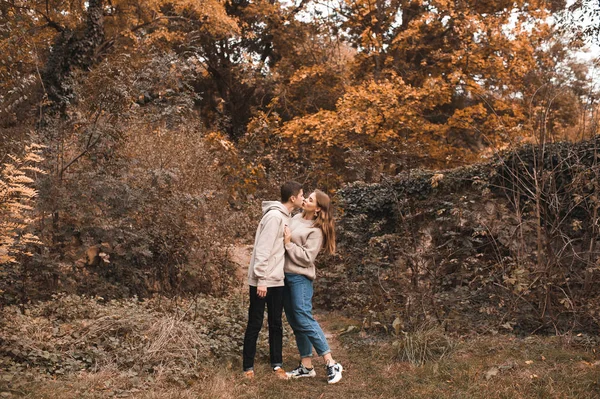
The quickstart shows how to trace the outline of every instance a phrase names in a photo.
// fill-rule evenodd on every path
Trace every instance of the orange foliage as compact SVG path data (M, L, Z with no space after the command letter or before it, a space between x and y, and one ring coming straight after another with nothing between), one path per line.
M272 132L289 141L287 148L311 169L321 169L321 176L338 176L340 183L368 174L377 181L379 173L395 173L403 169L419 166L442 168L475 162L495 151L533 136L540 125L535 120L541 109L553 102L552 113L544 114L555 128L551 133L555 136L577 121L579 108L573 108L573 85L560 77L570 76L577 67L575 62L560 70L568 61L568 53L560 49L560 39L553 39L554 31L546 21L551 12L547 3L492 1L481 2L419 1L344 1L338 13L344 17L340 25L357 53L347 60L345 70L352 70L351 80L338 87L332 65L324 64L298 68L288 79L281 81L279 103L272 102L273 109L294 117ZM328 85L343 90L334 106L307 107L305 98L314 98L314 93L328 93ZM363 175L355 175L356 167L351 165L358 154L363 160ZM301 99L288 95L295 90L304 95ZM585 79L580 76L577 84L582 86Z

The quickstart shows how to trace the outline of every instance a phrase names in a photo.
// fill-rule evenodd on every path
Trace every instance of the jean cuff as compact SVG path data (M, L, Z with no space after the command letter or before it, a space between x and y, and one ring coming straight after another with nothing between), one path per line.
M311 354L307 355L302 355L299 357L304 358L312 358L313 356L312 352Z
M326 355L332 352L331 351L329 348L328 350L327 350L322 353L318 354L319 357L325 356Z

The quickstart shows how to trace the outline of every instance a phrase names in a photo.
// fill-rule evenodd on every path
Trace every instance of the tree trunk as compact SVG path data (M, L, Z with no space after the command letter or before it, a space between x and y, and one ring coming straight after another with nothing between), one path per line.
M65 30L58 35L46 64L42 72L42 79L47 92L48 98L51 102L50 106L45 109L45 116L56 114L52 111L59 111L61 116L65 114L65 108L72 96L71 86L69 82L71 72L76 68L87 69L97 61L97 52L104 41L103 10L105 0L89 0L86 24L75 31Z

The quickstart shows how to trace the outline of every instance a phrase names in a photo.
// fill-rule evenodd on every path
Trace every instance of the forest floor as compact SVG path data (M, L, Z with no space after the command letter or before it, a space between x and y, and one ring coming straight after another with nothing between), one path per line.
M314 358L317 377L291 381L275 379L268 366L266 339L261 339L254 380L246 380L242 376L238 337L230 356L217 359L206 358L197 365L199 371L195 377L177 377L177 372L156 371L140 372L119 365L118 359L81 370L62 373L48 373L37 367L20 368L18 372L12 372L0 363L0 398L63 399L96 398L183 399L202 398L320 398L600 398L600 349L570 336L559 337L494 335L449 338L442 352L430 353L427 345L436 343L418 336L394 337L388 334L364 331L361 320L332 312L316 312L316 317L326 333L334 356L344 367L343 379L335 385L328 385L322 359ZM286 369L293 369L298 362L293 336L288 328L284 338L284 360ZM27 322L22 321L21 334L40 334L41 320L30 317ZM137 310L128 302L127 315L137 314ZM244 299L243 272L238 300ZM406 358L428 360L421 364L401 360ZM112 326L125 316L120 313L112 318ZM66 328L55 319L55 329L62 332ZM243 320L231 331L241 332ZM68 325L75 329L78 320L70 320ZM87 321L87 337L94 331ZM241 265L245 258L243 251L239 255ZM121 324L118 333L123 334L125 324ZM148 346L156 348L156 341ZM162 352L166 363L167 352ZM36 324L38 329L27 327ZM177 336L173 329L171 337Z
M102 369L96 372L87 371L58 377L33 380L24 376L13 378L9 385L0 383L0 398L22 397L35 399L50 398L72 399L81 398L121 398L168 399L220 398L470 398L600 398L600 362L593 352L571 347L562 340L554 338L531 337L523 339L507 336L484 337L461 341L448 357L419 366L395 360L388 345L381 342L361 343L337 334L328 334L335 358L343 364L345 370L341 381L334 385L327 385L325 369L315 358L317 377L290 381L276 379L269 370L267 355L260 356L257 360L256 379L249 381L242 377L239 361L233 360L214 364L211 375L183 382L176 382L171 379L156 377L152 381L140 383L140 377L122 370ZM356 322L334 314L320 314L319 319L327 331L339 331ZM293 340L288 340L284 352L287 368L294 368L296 356Z

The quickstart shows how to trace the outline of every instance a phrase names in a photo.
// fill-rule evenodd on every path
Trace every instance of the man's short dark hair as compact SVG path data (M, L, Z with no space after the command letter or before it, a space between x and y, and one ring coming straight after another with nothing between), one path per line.
M293 196L297 196L300 192L302 189L302 184L299 183L295 181L288 181L281 186L281 202L284 203L288 202L291 197Z

